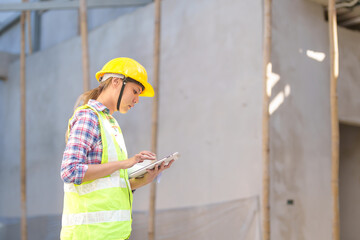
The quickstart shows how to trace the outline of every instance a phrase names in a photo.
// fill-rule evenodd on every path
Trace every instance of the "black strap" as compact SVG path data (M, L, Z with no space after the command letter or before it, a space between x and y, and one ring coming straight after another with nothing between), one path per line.
M125 86L127 82L126 77L125 79L124 77L122 86L117 103L117 110L120 111L120 108L119 110L121 100Z

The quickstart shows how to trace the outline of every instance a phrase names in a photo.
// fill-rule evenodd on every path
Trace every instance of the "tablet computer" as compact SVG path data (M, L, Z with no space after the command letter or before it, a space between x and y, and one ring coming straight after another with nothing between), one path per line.
M146 172L147 174L147 169L152 169L156 166L154 165L161 165L164 161L165 165L165 166L172 160L177 160L180 156L181 155L177 152L174 153L166 157L159 160L155 160L150 163L146 165L140 166L142 165L135 167L135 166L140 164L137 164L128 170L128 171L129 178L133 178L142 177Z

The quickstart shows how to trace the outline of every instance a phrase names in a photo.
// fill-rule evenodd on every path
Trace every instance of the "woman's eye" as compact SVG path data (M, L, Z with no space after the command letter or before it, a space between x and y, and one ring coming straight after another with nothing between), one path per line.
M138 93L135 89L134 92L134 94L137 94Z

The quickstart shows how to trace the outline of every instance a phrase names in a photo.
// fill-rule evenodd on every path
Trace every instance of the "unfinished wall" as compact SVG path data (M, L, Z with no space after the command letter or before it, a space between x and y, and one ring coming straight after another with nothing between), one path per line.
M35 16L35 11L31 11L32 39L33 51L44 50L50 47L52 47L65 41L80 35L79 13L79 9L72 9L58 10L38 11L38 17ZM121 8L117 7L108 8L91 8L87 10L88 24L88 28L90 31L100 26L125 14L132 12L138 8L134 7L125 7ZM16 22L0 35L0 50L8 53L19 54L20 52L20 42L21 36L20 22L19 18ZM0 12L0 22L15 17L11 14L19 14L19 12ZM14 3L19 3L19 1L11 0ZM6 3L10 3L10 0L7 0ZM59 24L59 19L61 19L61 24Z
M316 239L331 239L331 229L332 213L330 181L331 172L330 129L329 75L328 28L325 21L322 7L312 2L301 0L291 1L282 0L273 2L273 20L272 59L275 85L272 90L271 108L272 108L270 137L271 169L271 239L297 240ZM326 55L324 59L314 57L314 51L319 57Z
M261 189L261 104L262 97L261 60L261 1L212 0L182 1L163 1L162 11L163 15L160 76L160 115L158 156L162 156L178 150L183 156L170 171L164 173L158 186L157 209L174 209L193 206L200 206L250 197L257 199ZM59 174L64 142L64 135L68 119L72 114L72 107L82 87L80 38L75 38L42 52L27 57L27 127L28 215L33 218L53 216L52 221L57 221L62 209L63 190ZM94 30L89 34L91 87L97 86L94 75L108 59L120 56L128 56L136 59L146 67L152 83L153 39L154 24L152 3ZM0 157L0 194L0 216L7 221L20 217L19 135L20 117L19 88L19 61L10 67L11 79L2 84L5 116L2 125L8 126L2 131L6 137ZM144 98L136 108L126 115L115 114L124 133L129 154L133 155L141 150L150 148L151 130L151 99ZM148 210L149 188L136 191L134 203L134 211Z
M354 31L342 28L338 28L339 40L339 59L340 57L339 66L338 91L339 119L341 121L347 123L359 125L360 123L360 99L359 95L360 89L360 82L359 78L360 74L360 47L358 43L360 42L360 34L358 31Z
M359 205L360 197L359 183L360 179L360 131L359 127L347 125L340 125L340 166L339 171L340 179L339 183L340 191L339 190L340 198L340 223L341 239L350 240L357 239L360 234L360 230L358 226L360 219L360 209Z
M19 54L20 50L20 46L21 42L20 33L21 32L20 23L14 26L9 30L5 33L7 34L1 36L0 39L0 51L9 53L14 54Z
M40 21L39 25L40 31L40 39L39 48L43 50L56 45L64 41L80 35L79 10L77 9L68 9L66 10L56 10L43 12L40 16ZM132 7L120 8L112 7L114 8L92 8L88 9L87 13L88 21L87 20L89 32L90 31L104 24L105 23L116 19L122 15L133 11L137 8ZM57 24L58 19L62 19L61 24ZM57 31L53 31L56 26Z
M260 191L261 177L261 83L261 1L240 2L235 0L221 1L198 0L200 1L164 1L163 6L162 50L161 68L160 111L159 154L163 155L178 150L183 156L169 174L165 173L164 183L159 186L158 208L171 208L179 206L188 206L232 200L237 198L258 195Z

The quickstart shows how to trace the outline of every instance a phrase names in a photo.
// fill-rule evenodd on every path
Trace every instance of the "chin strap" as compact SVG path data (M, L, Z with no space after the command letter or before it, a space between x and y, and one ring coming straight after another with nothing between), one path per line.
M117 110L120 111L120 104L124 89L127 82L126 78L126 76L123 80L122 88L121 89L117 103Z

